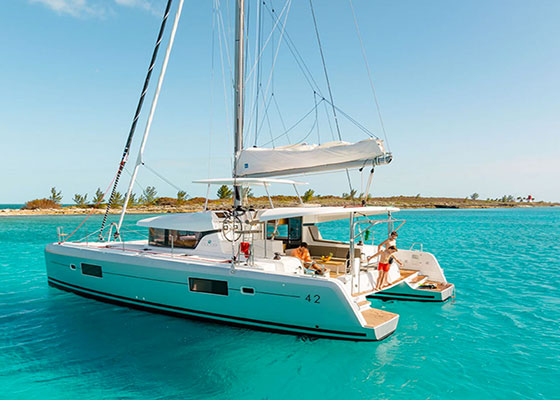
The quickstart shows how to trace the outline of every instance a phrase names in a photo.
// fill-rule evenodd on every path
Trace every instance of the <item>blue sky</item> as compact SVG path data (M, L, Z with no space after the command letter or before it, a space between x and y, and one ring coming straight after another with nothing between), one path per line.
M560 201L560 23L559 1L403 1L353 0L394 159L392 164L377 169L372 191L375 196L410 195L464 197L478 191L481 198L531 194L538 199ZM53 185L62 191L68 204L75 193L93 193L97 187L106 188L115 173L134 112L165 4L164 0L15 0L6 3L0 16L2 59L0 66L0 163L3 173L0 203L16 203L47 195ZM214 29L214 63L212 68L212 2L187 0L146 152L146 164L192 195L203 195L206 189L190 183L194 179L229 176L231 169L231 97L229 65L225 61L227 99L224 94L218 29ZM314 4L336 105L383 138L348 1L314 0ZM283 131L282 122L290 127L314 105L314 96L286 46L280 45L272 84L280 113L269 108L270 129L265 122L256 143L261 145ZM327 92L308 2L295 0L290 6L286 28L323 92ZM348 189L344 172L299 178L320 194L340 194ZM174 195L177 191L144 168L139 177L140 186L155 185L161 195ZM319 107L319 135L313 130L307 142L331 139L324 108ZM231 1L221 0L220 12L225 21L225 40L231 45ZM313 125L313 114L289 134L292 142L305 137ZM351 141L366 138L352 125L342 120L343 139ZM263 87L267 83L274 46L270 43L263 57ZM250 2L250 53L253 58L255 2ZM139 142L151 98L150 93L136 134ZM247 131L247 144L254 144L254 124ZM360 191L361 175L353 171L353 185ZM285 6L285 0L274 1L277 14ZM119 189L124 191L129 176L125 174ZM250 77L248 105L252 104L252 81ZM270 19L265 19L263 32L270 28ZM129 170L137 156L133 148ZM288 144L285 137L276 144Z

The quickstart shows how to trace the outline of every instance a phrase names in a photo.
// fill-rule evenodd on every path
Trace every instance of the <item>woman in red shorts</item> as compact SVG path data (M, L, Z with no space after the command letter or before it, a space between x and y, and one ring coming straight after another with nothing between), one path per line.
M368 257L368 261L373 258L379 255L379 266L378 264L379 275L377 281L376 286L374 290L381 290L384 286L388 285L388 273L391 263L395 260L402 268L402 264L393 254L397 252L396 246L390 246L385 250L380 251L373 255Z

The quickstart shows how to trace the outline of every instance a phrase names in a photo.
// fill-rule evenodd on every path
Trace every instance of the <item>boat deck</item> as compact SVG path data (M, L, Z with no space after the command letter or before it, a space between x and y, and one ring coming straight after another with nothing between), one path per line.
M368 327L375 328L396 317L398 317L398 314L393 313L378 309L372 308L362 311L362 315L366 321L366 326Z
M441 292L454 285L451 283L444 283L432 281L427 281L423 284L429 285L428 284L434 285L437 287L432 289L428 288L424 288L421 286L418 287L419 290L422 290L434 292Z

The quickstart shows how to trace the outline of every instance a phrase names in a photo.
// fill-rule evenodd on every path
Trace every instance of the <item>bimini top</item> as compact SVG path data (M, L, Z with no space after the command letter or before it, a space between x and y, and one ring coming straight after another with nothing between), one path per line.
M184 230L198 232L202 232L215 229L218 224L217 218L211 211L206 211L202 212L169 214L143 219L137 222L138 226L161 229L180 230Z
M259 221L264 222L286 218L303 217L305 222L310 222L317 223L348 218L352 212L357 216L368 216L400 211L400 209L395 207L377 207L371 206L369 207L306 207L276 208L263 211L259 216Z
M279 184L300 185L308 185L304 182L300 182L288 179L261 178L225 178L221 179L219 178L217 179L213 179L197 180L192 183L210 184L217 185L229 185L240 184L243 186L263 186L275 183Z

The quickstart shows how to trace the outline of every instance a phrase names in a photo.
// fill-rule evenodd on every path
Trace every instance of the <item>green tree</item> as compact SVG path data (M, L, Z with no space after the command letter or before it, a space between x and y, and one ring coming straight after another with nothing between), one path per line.
M342 196L344 199L349 200L353 200L355 197L357 193L357 190L355 189L353 189L349 192L351 193L343 193Z
M177 202L179 203L183 203L185 202L187 198L187 194L186 192L181 190L182 191L178 191L177 196Z
M82 206L87 204L87 196L89 195L85 194L86 195L75 194L73 198L73 200L77 205Z
M92 202L94 206L99 206L103 204L104 194L100 188L98 188L95 193L94 198L93 196Z
M139 202L137 198L135 193L131 193L131 195L129 196L128 205L126 206L130 207L134 207L137 206Z
M254 198L254 195L251 188L250 187L246 187L244 188L243 189L243 196L245 199L250 198Z
M315 192L311 189L309 189L303 194L302 198L303 202L307 202L311 200L312 200L313 197Z
M144 190L141 199L142 203L146 205L151 205L155 203L157 196L157 192L154 186L147 186Z
M479 198L479 194L475 192L476 193L474 193L469 197L473 200L477 200Z
M232 190L227 187L229 186L225 185L221 185L217 192L217 194L219 199L227 199L231 198L232 194Z
M113 197L113 203L114 205L122 207L124 203L124 197L121 193L117 191L115 193Z
M53 201L56 204L60 205L63 197L61 191L57 191L55 187L52 187L51 190L51 194L49 198L49 200Z

